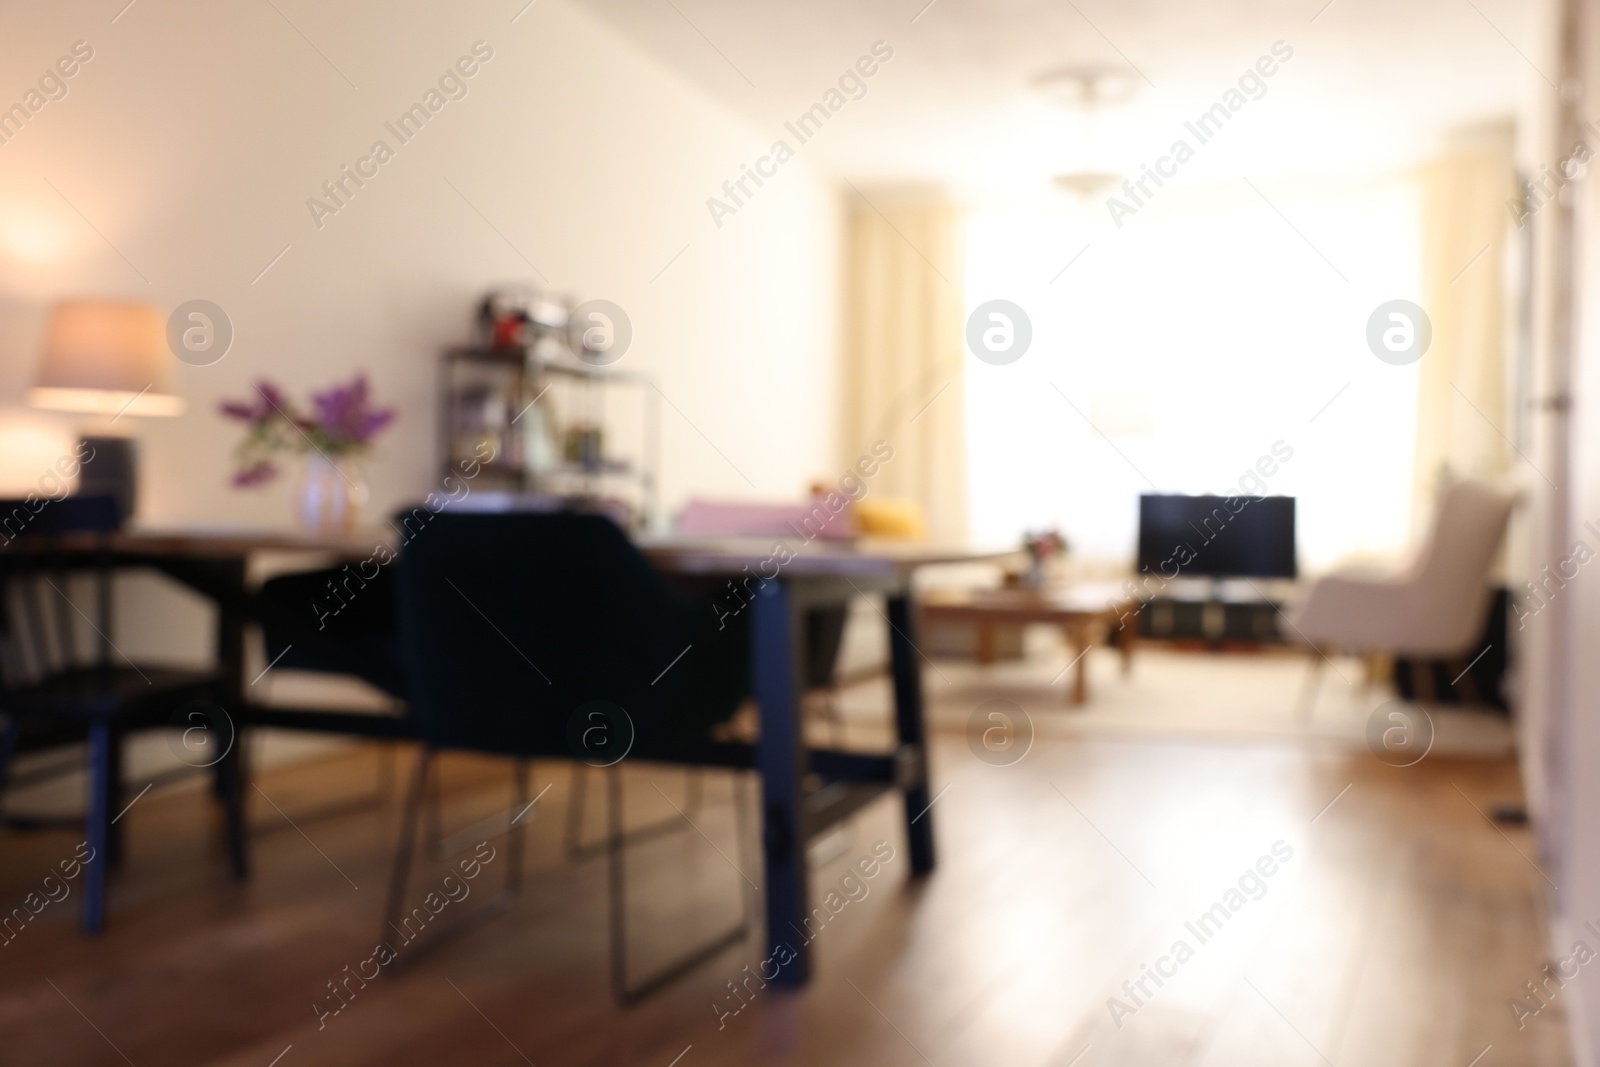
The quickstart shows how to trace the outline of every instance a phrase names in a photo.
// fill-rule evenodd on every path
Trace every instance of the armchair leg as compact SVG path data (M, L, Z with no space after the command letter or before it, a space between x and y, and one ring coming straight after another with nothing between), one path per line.
M606 846L608 865L611 978L614 997L619 1006L631 1006L748 936L751 926L746 895L741 884L741 916L738 925L685 954L636 985L628 984L625 852L630 836L624 831L623 784L620 768L613 765L607 772L608 798L608 830ZM734 786L736 830L741 842L735 847L741 852L745 821L739 811L743 797L736 780Z
M613 767L606 773L608 821L607 850L609 947L611 976L614 998L619 1005L631 1004L631 996L627 985L626 944L625 855L623 797L623 786L620 769Z
M428 775L434 754L432 749L425 747L420 750L405 802L399 841L397 846L395 864L392 872L383 925L380 931L380 942L388 941L391 929L398 932L397 922L404 906L404 895L413 856L419 814L427 787Z
M567 813L564 848L568 860L575 862L606 852L610 847L609 837L603 837L598 843L586 844L582 841L588 765L574 762ZM688 831L681 816L673 815L651 825L643 826L624 833L624 843L635 843L667 834ZM683 813L691 818L699 813L702 802L704 767L692 766L685 770L686 796Z
M1319 691L1325 660L1323 655L1315 649L1311 649L1309 667L1298 703L1299 719L1308 722L1314 717L1316 698Z
M404 897L423 816L423 807L432 799L437 802L437 791L429 774L436 751L425 747L420 753L413 777L407 792L401 830L380 939L387 942L391 930L402 937L407 945L413 940L398 925L404 913ZM427 951L447 937L504 913L520 891L525 851L525 823L519 823L508 828L506 871L500 893L475 913L447 924L444 930L431 936L418 947L407 950L411 956ZM517 759L514 764L514 786L518 812L527 809L531 762ZM400 960L394 958L387 967L391 972L399 970Z

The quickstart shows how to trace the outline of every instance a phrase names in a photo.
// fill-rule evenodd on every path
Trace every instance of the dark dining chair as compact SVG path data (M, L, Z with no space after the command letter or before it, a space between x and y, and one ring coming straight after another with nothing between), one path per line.
M579 759L610 768L609 866L612 985L619 1003L631 1003L746 935L748 920L640 983L629 982L627 961L625 875L619 763L625 759L700 765L750 767L749 748L711 743L713 727L730 719L749 692L748 638L740 619L719 621L709 602L672 588L613 522L601 516L571 513L439 514L404 547L397 565L398 626L411 712L424 744L408 794L384 930L400 914L429 767L438 752L459 751L505 756L521 763L534 758ZM512 876L521 862L520 831L507 846ZM518 805L527 804L525 785L519 785Z
M159 727L201 730L209 741L228 745L227 751L209 764L218 768L237 875L242 873L242 822L230 730L223 730L217 705L222 680L217 672L134 664L115 645L112 636L113 562L107 538L120 524L120 510L112 496L86 496L47 501L0 501L0 691L0 798L15 754L68 743L87 743L86 843L92 851L86 863L81 926L91 936L103 929L107 868L120 858L120 827L115 826L123 798L122 741L130 731ZM88 577L87 611L73 596L85 584L73 578ZM27 818L7 818L7 823L27 825ZM193 708L193 723L182 714Z
M395 619L395 598L392 571L374 565L369 575L364 565L346 564L340 567L288 573L266 580L255 598L255 617L262 629L266 660L279 668L355 676L391 697L406 699L406 679L398 648Z

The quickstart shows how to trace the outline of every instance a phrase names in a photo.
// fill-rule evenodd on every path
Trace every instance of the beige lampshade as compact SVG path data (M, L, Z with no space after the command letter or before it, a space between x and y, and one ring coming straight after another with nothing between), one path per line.
M181 414L184 401L168 392L168 372L171 356L167 348L163 317L156 307L132 302L75 301L59 303L52 310L46 335L45 349L34 388L30 390L29 403L36 407L85 413L166 416Z

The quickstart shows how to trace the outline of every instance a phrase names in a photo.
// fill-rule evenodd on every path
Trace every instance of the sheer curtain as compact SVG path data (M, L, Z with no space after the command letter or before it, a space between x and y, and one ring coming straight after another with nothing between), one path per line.
M1127 566L1134 553L1139 492L1229 492L1264 455L1293 451L1266 480L1267 492L1298 497L1301 565L1315 571L1352 556L1392 557L1408 543L1419 367L1381 363L1366 345L1366 321L1378 305L1398 297L1423 303L1419 198L1415 180L1398 179L1343 188L1240 184L1201 191L1169 189L1118 230L1107 225L1103 205L1067 201L975 212L968 231L967 308L998 297L1020 304L1033 321L1033 347L1007 367L967 360L968 496L973 534L984 539L1012 539L1028 528L1059 525L1081 560Z
M1508 470L1515 430L1509 417L1506 347L1508 299L1504 263L1512 223L1505 206L1515 195L1511 130L1484 130L1469 144L1420 169L1423 194L1423 259L1428 308L1434 328L1433 345L1421 365L1418 436L1414 478L1418 526L1429 521L1438 487L1444 478L1469 476L1493 478Z
M873 496L909 499L920 505L931 537L954 541L966 535L962 327L963 217L951 203L873 192L871 202L857 194L848 217L845 364L842 375L842 462L851 466L881 438L895 450L869 484Z

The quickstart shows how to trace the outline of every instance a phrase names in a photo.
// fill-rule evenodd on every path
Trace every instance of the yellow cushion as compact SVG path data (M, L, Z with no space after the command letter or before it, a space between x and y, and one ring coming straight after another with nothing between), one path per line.
M852 507L856 521L857 532L862 536L906 540L922 540L926 535L926 525L921 505L914 500L889 498L875 499L870 498L857 501Z

